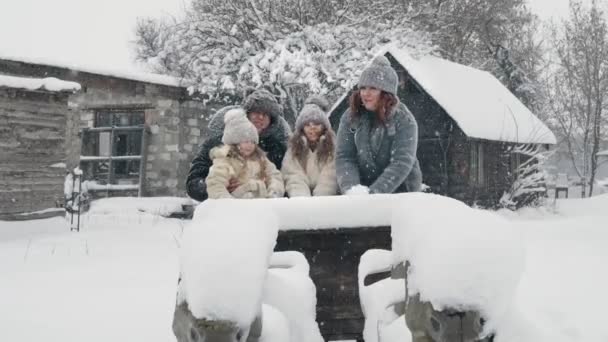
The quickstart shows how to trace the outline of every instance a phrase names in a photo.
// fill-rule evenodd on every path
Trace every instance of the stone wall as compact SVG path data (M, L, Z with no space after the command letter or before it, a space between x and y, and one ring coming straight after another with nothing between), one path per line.
M184 101L181 88L174 88L158 85L141 83L122 80L121 83L113 84L113 87L102 87L89 82L85 93L76 96L72 99L80 109L81 117L80 127L94 127L94 111L106 108L127 109L131 108L143 110L145 115L146 152L143 196L185 196L185 180L192 157L200 138L200 128L199 120L201 103L196 101ZM129 83L133 83L132 87L128 87Z
M67 108L68 95L38 91L28 91L3 88L0 92L0 161L0 216L13 213L31 212L54 207L63 202L63 185L67 161L66 144L68 122L74 114Z

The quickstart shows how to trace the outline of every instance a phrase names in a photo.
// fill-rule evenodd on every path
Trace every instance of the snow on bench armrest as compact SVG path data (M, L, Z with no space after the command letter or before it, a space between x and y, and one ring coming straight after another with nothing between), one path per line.
M184 230L180 254L181 276L180 293L178 297L186 301L193 315L197 318L207 318L233 321L243 328L248 327L259 312L262 302L263 286L278 233L278 221L273 212L262 210L254 202L239 200L210 201L204 206L199 207L198 214Z
M522 232L516 227L510 225L506 219L493 212L471 208L457 200L437 195L420 193L412 196L401 198L399 205L402 208L395 211L392 223L393 263L397 264L406 260L410 262L410 268L408 272L408 290L411 296L419 292L423 300L428 300L438 311L444 308L469 309L478 310L490 320L497 318L505 312L512 300L523 271L524 255Z

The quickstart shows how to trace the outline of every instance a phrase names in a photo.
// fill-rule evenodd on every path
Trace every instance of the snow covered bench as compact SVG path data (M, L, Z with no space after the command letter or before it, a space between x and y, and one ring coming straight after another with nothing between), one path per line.
M180 278L173 323L173 330L178 342L233 342L240 341L257 342L323 342L315 318L316 296L315 287L308 275L309 267L304 256L296 252L273 252L278 230L278 220L272 211L263 210L253 201L207 201L184 231L180 253Z
M441 196L417 193L413 194L327 197L319 198L272 199L243 201L233 200L206 201L196 209L192 220L196 221L212 213L240 218L243 225L257 233L238 241L247 241L220 247L231 252L252 248L255 256L261 245L268 254L269 243L276 238L276 250L300 250L306 257L311 266L310 275L316 285L318 294L317 321L326 340L345 339L362 340L363 318L359 302L357 271L360 255L372 248L392 249L392 267L402 264L407 260L412 265L407 274L407 287L410 297L418 295L439 312L479 310L490 323L504 308L515 287L521 270L521 241L507 229L499 217L491 213L469 208L461 202ZM269 214L274 215L279 232L260 243L260 236L266 236L263 222ZM245 203L251 206L251 215L242 215L238 208ZM268 264L261 264L252 268L267 269ZM220 289L213 297L225 298ZM218 248L216 243L210 243L209 248ZM250 320L256 315L251 313Z

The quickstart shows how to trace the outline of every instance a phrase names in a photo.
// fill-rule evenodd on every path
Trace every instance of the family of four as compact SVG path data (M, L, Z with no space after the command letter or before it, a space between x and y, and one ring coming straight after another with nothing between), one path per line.
M354 193L390 193L420 191L422 176L416 154L418 139L418 129L414 116L397 98L398 76L386 58L380 55L363 71L358 83L358 89L351 94L348 108L341 118L337 134L333 131L328 118L328 102L321 97L314 96L307 99L296 121L293 134L283 117L282 108L271 93L264 90L258 90L249 95L241 106L227 107L217 112L208 124L213 135L205 141L191 166L187 181L187 194L198 201L220 198L270 198L277 197L320 196Z

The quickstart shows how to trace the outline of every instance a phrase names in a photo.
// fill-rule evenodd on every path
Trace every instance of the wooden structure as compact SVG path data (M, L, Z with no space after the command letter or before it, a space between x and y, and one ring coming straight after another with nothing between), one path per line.
M45 59L3 57L0 53L0 74L22 77L54 77L79 83L82 87L81 91L64 99L75 119L63 127L62 139L69 136L63 149L67 156L66 167L61 171L71 170L78 166L84 171L84 185L93 197L118 196L185 196L185 180L190 164L206 132L205 114L210 112L203 102L190 96L180 80L167 76L135 72L131 70L119 70L102 65L94 66L82 64L77 67L59 63L50 65ZM48 101L39 103L42 111L51 111L53 105Z
M555 189L555 199L559 198L559 194L563 192L564 194L565 192L565 198L568 198L569 186L568 175L564 173L559 173L556 178Z
M16 77L0 75L0 158L2 162L0 166L0 218L13 219L16 213L30 213L57 207L63 203L63 190L67 155L65 146L67 139L72 138L66 128L73 115L68 106L68 96L81 87L75 82L66 82L56 79L41 79Z
M398 97L410 110L417 120L419 131L418 157L423 175L423 183L429 187L431 192L453 197L469 204L478 204L490 207L495 206L505 191L509 189L515 177L515 171L525 160L525 156L509 152L518 144L542 145L547 148L556 142L552 132L489 73L438 58L429 56L416 60L403 51L391 49L384 53L399 76ZM341 116L347 108L349 94L344 94L333 107L330 114L331 125L337 130Z
M361 255L370 248L391 249L391 240L390 227L367 228L342 228L318 230L298 230L280 231L275 249L277 251L299 251L305 255L310 265L310 276L316 286L317 292L317 320L321 333L326 341L339 340L353 340L362 341L362 335L364 324L364 319L359 299L358 282L358 268Z

